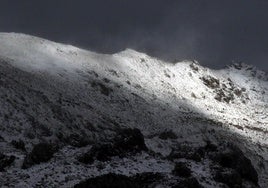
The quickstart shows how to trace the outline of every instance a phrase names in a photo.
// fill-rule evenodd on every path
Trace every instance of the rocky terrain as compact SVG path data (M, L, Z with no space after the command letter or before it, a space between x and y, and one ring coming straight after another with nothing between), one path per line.
M265 188L268 184L268 144L267 140L268 128L268 74L246 64L234 64L221 70L213 70L203 67L194 60L174 63L166 62L129 49L116 54L99 54L74 47L23 34L9 33L0 33L0 187L99 187L158 187L187 188L241 187L251 188L260 187Z

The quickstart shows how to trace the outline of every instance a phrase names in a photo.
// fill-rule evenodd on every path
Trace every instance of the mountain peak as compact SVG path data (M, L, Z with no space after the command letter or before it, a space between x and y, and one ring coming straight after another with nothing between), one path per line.
M125 57L140 58L148 58L150 57L146 54L135 50L130 48L127 48L124 50L114 54L115 55L123 56Z

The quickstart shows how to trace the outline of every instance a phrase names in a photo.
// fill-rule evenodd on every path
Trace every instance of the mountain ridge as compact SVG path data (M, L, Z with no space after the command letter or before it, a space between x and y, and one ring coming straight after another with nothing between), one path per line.
M77 140L86 138L85 143L101 142L114 134L113 130L122 127L140 128L145 137L146 144L154 151L167 156L173 146L170 142L164 143L154 138L150 139L153 135L169 129L177 134L179 143L186 141L197 145L208 140L218 142L222 139L237 143L251 160L259 173L260 185L265 185L268 181L267 171L257 166L262 162L267 167L268 155L267 148L268 118L267 114L268 92L267 74L245 65L233 65L227 69L217 70L211 70L200 65L195 61L186 61L172 64L130 49L114 54L99 54L74 47L70 45L65 45L26 35L5 33L0 35L0 96L0 104L5 107L0 112L1 132L3 152L17 155L18 161L5 176L19 181L16 176L12 176L12 170L16 170L26 154L15 150L10 145L11 141L21 139L26 143L26 150L30 151L34 145L40 142L56 142L63 146L62 151L68 150L68 146ZM32 168L45 172L50 164ZM167 149L159 149L156 144L165 145ZM27 179L28 185L34 182L33 177ZM212 131L216 131L216 135L210 135ZM75 160L68 155L68 160ZM22 175L29 172L18 172ZM78 149L70 149L71 153ZM72 184L78 181L72 180ZM170 166L169 162L164 164Z

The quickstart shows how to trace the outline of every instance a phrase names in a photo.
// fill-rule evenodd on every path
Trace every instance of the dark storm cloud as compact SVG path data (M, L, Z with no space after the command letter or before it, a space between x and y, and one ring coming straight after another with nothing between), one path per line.
M164 59L195 59L199 60L202 64L213 67L220 67L231 62L231 60L244 61L249 64L253 64L263 69L267 70L268 48L268 2L265 0L198 0L130 0L52 0L41 1L31 0L2 0L0 8L0 25L1 31L7 31L20 32L39 36L60 42L70 43L74 45L105 53L113 53L124 49L128 47L136 49Z

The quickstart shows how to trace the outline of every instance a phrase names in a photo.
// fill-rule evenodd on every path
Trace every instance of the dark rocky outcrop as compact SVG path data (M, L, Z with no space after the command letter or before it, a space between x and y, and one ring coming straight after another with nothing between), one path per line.
M171 187L174 188L203 188L202 184L201 186L200 184L197 180L197 179L193 177L189 177L189 178L184 179L180 181L177 185Z
M0 154L0 172L4 171L5 168L10 166L14 161L15 160L15 156L8 156L1 153Z
M129 154L134 154L138 153L142 151L146 151L148 150L145 144L143 135L142 134L139 129L124 129L119 131L116 137L109 143L107 143L99 145L93 145L93 147L87 152L79 157L78 158L79 161L86 164L90 164L94 162L96 160L103 161L107 161L111 159L111 157L117 156L121 157L121 158L126 156Z
M258 187L258 175L256 171L251 162L238 147L230 143L223 143L219 145L216 145L208 141L206 145L198 148L192 147L186 144L182 144L173 149L168 158L169 160L176 161L179 159L183 159L192 160L196 162L200 162L206 159L210 160L212 162L210 167L215 181L222 183L230 187L243 187L243 183L251 184L255 187ZM177 163L172 173L177 176L182 177L187 177L187 178L191 176L191 171L185 163L179 162L181 163Z
M140 130L136 128L132 129L123 129L118 132L117 137L115 137L114 142L115 147L124 152L135 152L146 151L148 150L146 145L145 144L144 137Z
M94 82L90 85L94 88L98 88L100 90L101 94L106 95L104 96L109 96L113 91L113 89L112 89L100 82Z
M133 182L139 183L137 184L141 186L139 187L150 187L148 186L154 187L151 185L159 184L157 183L164 179L164 175L160 173L149 172L145 172L143 173L137 174L131 178L135 181Z
M229 186L230 187L236 187L238 188L242 186L242 179L239 173L232 169L226 169L224 170L220 170L216 172L214 179L218 182L224 183L225 184Z
M35 145L33 149L26 157L21 168L26 169L36 164L39 164L43 162L47 162L52 158L54 153L55 153L57 149L54 145L46 143L40 143L36 145Z
M102 161L107 161L111 159L111 157L118 155L120 155L120 153L113 148L115 147L111 144L103 144L101 145L95 145L87 152L78 157L78 161L82 163L88 164L92 164L95 160Z
M231 144L227 144L227 145L222 148L221 148L220 152L210 153L210 158L221 166L225 168L230 168L234 170L244 179L252 182L257 185L258 185L258 175L250 160L246 158L242 151L237 147Z
M211 76L207 76L206 78L205 76L200 78L206 86L212 89L215 89L220 87L220 83L219 79L217 79Z
M25 147L25 143L21 140L12 140L11 143L15 148L20 150L25 151L26 150Z
M178 137L172 130L169 130L165 131L161 133L160 132L159 138L163 140L172 139L177 139Z
M182 177L190 177L192 172L191 171L187 166L186 164L182 162L177 162L179 163L176 163L174 168L172 172L174 175Z
M84 134L78 135L80 134L72 134L68 136L63 138L62 140L67 144L68 144L74 147L83 147L88 145L92 142L88 139L88 136Z
M73 187L75 188L142 188L131 178L123 175L115 174L109 173L111 174L107 174L92 178L89 178L89 179L78 184Z
M177 147L172 149L171 153L169 154L168 159L171 160L179 159L183 158L195 161L200 162L204 156L204 150L202 149L194 148L187 145L178 145Z
M111 173L91 178L88 179L79 183L79 184L75 185L74 188L140 188L155 187L156 184L161 181L164 177L162 174L158 173L149 172L145 172L145 173L136 174L136 175L130 177L123 175Z

